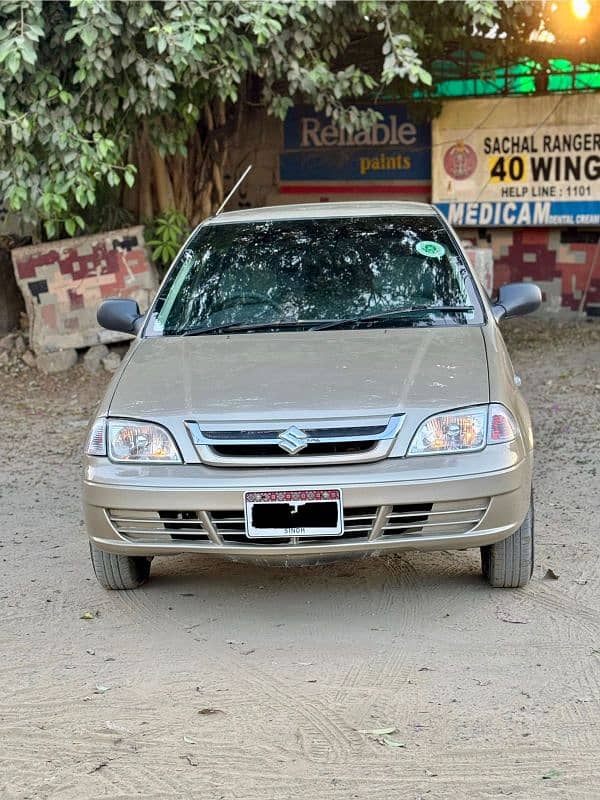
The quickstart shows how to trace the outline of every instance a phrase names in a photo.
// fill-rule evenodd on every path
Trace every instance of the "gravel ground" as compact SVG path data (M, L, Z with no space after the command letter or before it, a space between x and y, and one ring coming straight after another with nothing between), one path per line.
M537 440L536 494L538 543L533 581L525 590L493 591L481 581L478 552L423 554L289 570L213 562L192 556L154 560L152 582L137 592L112 593L102 590L92 577L80 506L80 454L86 421L110 376L87 376L79 365L63 377L44 377L29 368L0 367L1 400L0 437L9 454L0 465L0 798L156 798L172 800L227 798L425 798L597 798L600 746L600 543L599 539L600 325L525 321L505 326L510 349L532 409ZM361 731L395 727L394 748Z

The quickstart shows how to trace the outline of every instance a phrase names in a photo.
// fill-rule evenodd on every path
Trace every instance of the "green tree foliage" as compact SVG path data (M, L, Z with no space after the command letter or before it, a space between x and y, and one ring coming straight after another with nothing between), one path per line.
M171 263L177 254L183 241L189 233L189 227L186 219L179 211L171 210L155 218L146 233L147 238L146 242L150 247L153 260L162 274Z
M43 223L46 236L73 235L96 216L95 209L110 194L131 211L133 219L148 219L176 209L192 225L210 213L223 198L223 171L232 134L240 131L247 103L259 103L281 119L296 99L307 100L349 129L370 123L374 116L354 106L356 100L374 97L383 88L408 97L411 87L431 85L428 63L451 40L454 45L502 32L510 38L532 25L530 4L479 0L424 2L347 2L304 0L289 2L232 2L228 0L170 0L147 2L4 0L0 5L0 196L6 206L34 224Z

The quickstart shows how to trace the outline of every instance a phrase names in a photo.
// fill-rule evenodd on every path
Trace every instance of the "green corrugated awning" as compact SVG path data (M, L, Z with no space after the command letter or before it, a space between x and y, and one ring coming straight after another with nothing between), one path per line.
M533 59L524 59L505 68L485 69L485 55L478 53L457 53L455 60L435 61L432 69L434 89L430 92L416 91L415 98L433 97L440 98L476 97L480 96L533 94L539 92L594 91L600 90L600 64L580 63L576 64L564 59L550 59L546 68Z

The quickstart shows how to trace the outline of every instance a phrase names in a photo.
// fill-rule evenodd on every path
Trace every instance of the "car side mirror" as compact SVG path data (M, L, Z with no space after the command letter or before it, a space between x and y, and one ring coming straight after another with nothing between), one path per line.
M136 335L140 329L143 321L143 316L141 315L138 303L134 300L126 298L112 298L104 301L100 304L97 313L97 321L105 329Z
M528 314L538 309L541 303L542 299L541 291L536 284L527 282L520 282L518 283L511 283L500 287L498 297L493 306L493 311L496 321L506 318Z

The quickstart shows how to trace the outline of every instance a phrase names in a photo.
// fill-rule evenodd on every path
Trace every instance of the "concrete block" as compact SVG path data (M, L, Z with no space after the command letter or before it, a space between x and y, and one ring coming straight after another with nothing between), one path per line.
M106 345L102 344L90 347L84 355L83 360L84 367L88 372L93 373L98 372L101 368L103 359L107 357L110 351Z
M108 297L127 297L136 300L144 312L153 296L157 285L156 271L150 262L145 247L142 226L100 233L90 236L43 243L22 248L14 248L11 253L18 285L24 297L30 324L30 336L29 345L36 354L57 352L64 349L88 347L102 342L128 340L130 335L114 332L103 331L97 323L96 314L98 305Z
M467 247L465 253L478 278L488 295L491 296L494 284L494 262L492 250L489 248Z
M77 361L77 352L73 347L68 349L47 353L42 353L37 356L37 367L43 372L49 374L65 371L69 369L75 365Z
M107 372L115 372L119 367L121 363L121 357L117 352L113 351L101 360L104 367Z

